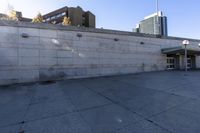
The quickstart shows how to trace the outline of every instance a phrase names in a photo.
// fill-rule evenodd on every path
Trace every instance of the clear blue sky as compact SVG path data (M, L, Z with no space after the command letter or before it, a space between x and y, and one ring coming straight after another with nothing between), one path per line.
M0 0L0 12L4 11L6 6L7 1L13 6L15 10L22 11L24 16L33 18L39 10L43 14L47 13L55 9L65 6L81 6L85 10L89 10L96 15L96 20L97 28L102 27L106 29L111 29L128 31L132 31L136 24L146 16L155 12L156 4L156 0ZM200 0L159 0L159 7L164 13L168 18L168 25L169 35L172 36L186 37L200 39L200 21L199 10Z

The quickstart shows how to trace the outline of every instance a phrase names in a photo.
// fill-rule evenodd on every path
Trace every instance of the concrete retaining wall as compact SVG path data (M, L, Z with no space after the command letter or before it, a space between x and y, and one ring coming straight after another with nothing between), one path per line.
M181 45L182 39L170 37L168 38L157 38L156 36L141 34L137 34L129 32L114 31L108 30L67 27L44 24L36 24L17 22L0 21L0 85L7 84L49 80L60 79L87 77L111 75L132 73L148 71L157 71L166 69L166 56L161 54L161 48L167 48ZM191 40L191 45L195 45L199 40ZM200 63L197 63L199 68L200 67Z

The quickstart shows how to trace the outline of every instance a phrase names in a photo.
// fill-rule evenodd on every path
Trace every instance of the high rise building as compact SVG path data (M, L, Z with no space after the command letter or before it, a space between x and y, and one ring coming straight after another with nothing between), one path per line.
M57 10L51 12L43 16L43 18L46 23L61 24L63 22L63 18L66 17L70 18L71 24L72 26L76 26L91 27L95 28L95 15L90 12L91 11L85 11L87 12L83 11L83 9L82 8L78 6L79 7L64 7Z
M164 14L160 11L158 12L153 14L146 17L141 21L140 22L136 28L135 27L134 32L144 33L148 34L152 34L164 36L168 36L167 21L167 17L162 15Z

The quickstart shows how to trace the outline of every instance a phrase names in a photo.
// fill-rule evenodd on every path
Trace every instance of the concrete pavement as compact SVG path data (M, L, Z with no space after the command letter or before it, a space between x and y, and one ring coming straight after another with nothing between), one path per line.
M40 83L24 84L0 87L0 133L82 133L200 133L200 81L199 83L200 72L196 71L188 72L187 76L184 76L184 72L179 72L173 71L171 72L156 72L128 75L94 78L70 80L45 83Z

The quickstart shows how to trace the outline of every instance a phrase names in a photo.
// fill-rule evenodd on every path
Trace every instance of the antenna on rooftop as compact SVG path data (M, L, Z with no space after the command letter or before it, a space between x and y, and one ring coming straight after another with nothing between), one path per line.
M155 28L154 31L156 34L159 34L160 30L159 15L159 2L160 1L156 0L156 15L157 13L156 17L157 15L156 19L156 23L158 27L157 30L158 33L156 33L156 26L153 27Z
M15 8L10 4L10 0L7 0L6 15L7 13L7 15Z
M157 17L159 14L159 2L160 1L156 0L156 9Z

